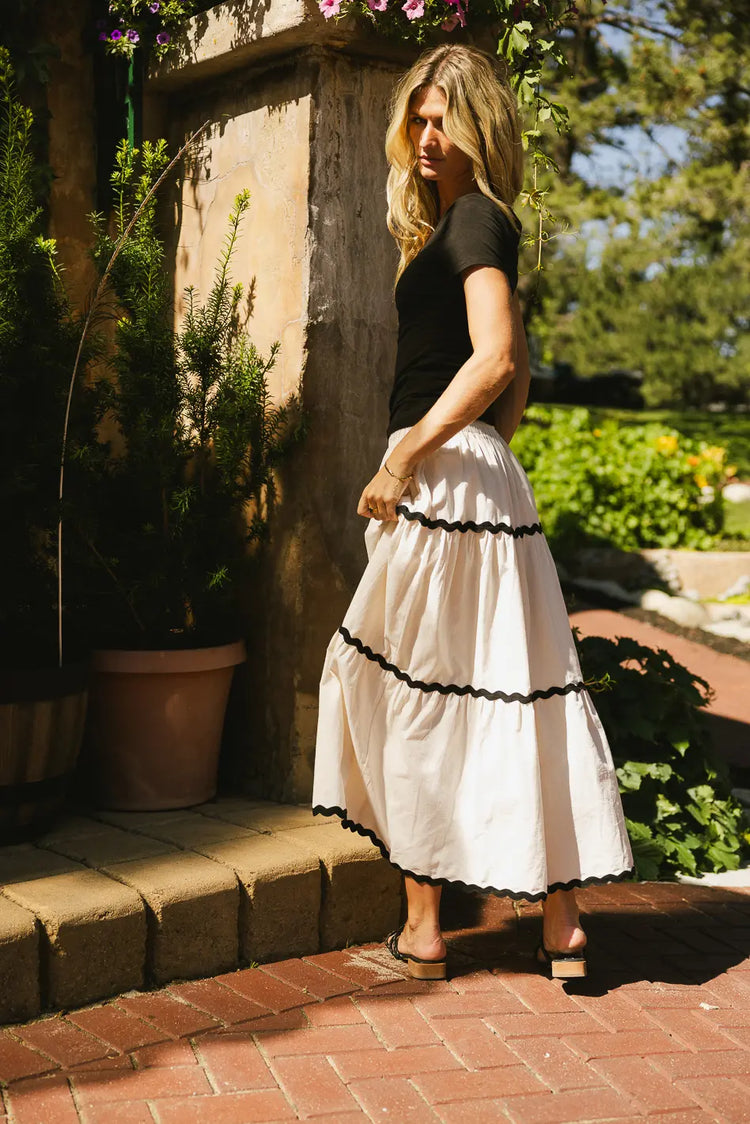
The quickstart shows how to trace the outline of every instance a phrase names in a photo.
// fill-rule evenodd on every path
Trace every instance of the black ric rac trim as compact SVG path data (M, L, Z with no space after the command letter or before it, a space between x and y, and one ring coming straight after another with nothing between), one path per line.
M557 882L549 885L546 891L531 893L487 886L479 886L456 879L435 878L406 869L391 859L389 850L373 831L349 819L346 810L336 806L329 808L316 804L312 809L313 815L339 816L341 822L341 826L359 835L369 839L379 850L382 856L397 870L421 883L445 886L457 886L466 891L487 896L509 897L515 900L537 901L545 899L549 893L559 890L568 890L598 884L622 881L635 874L634 866L620 872L599 876L591 876L583 879L575 878L565 882Z
M457 531L461 533L486 531L492 534L507 534L514 538L520 538L526 535L542 533L542 528L539 522L529 525L521 525L517 527L504 523L493 523L488 521L477 523L473 521L459 522L449 522L443 519L432 519L421 512L412 510L404 505L397 505L396 511L408 520L417 522L430 529L436 529L441 528L447 531Z
M557 695L562 696L571 693L579 693L587 689L583 681L569 682L563 686L554 686L544 689L539 689L527 694L517 692L509 693L476 688L470 685L428 683L413 679L406 673L367 646L359 639L355 637L342 625L337 630L347 644L354 647L369 660L376 663L412 688L428 692L437 692L443 695L454 694L460 696L470 695L475 698L484 698L491 701L497 701L529 703Z

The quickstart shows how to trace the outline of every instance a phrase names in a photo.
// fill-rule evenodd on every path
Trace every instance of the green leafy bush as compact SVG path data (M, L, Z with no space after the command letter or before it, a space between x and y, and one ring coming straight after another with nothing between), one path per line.
M616 767L638 878L651 880L668 878L679 872L690 874L736 869L750 853L750 833L741 807L731 796L728 768L713 755L702 709L710 699L710 686L678 663L666 651L650 649L627 637L614 641L599 637L577 638L582 668L609 740Z
M733 409L718 411L694 410L632 410L596 407L592 407L591 412L595 425L599 425L601 420L609 418L622 424L641 427L646 422L652 422L676 431L689 440L721 446L727 449L727 457L735 469L735 475L741 478L750 478L750 414Z
M657 423L634 427L604 419L596 426L588 409L530 406L513 440L513 449L533 484L543 526L554 552L565 557L581 547L605 543L625 550L652 547L711 549L723 528L724 510L719 490L730 473L725 449L689 439Z

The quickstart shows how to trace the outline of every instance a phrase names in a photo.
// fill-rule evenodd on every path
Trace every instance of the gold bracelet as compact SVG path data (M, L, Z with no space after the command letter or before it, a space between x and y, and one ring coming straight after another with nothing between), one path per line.
M390 470L386 461L383 466L388 474L393 478L400 482L404 482L408 480L413 478L413 473L403 477L399 476Z

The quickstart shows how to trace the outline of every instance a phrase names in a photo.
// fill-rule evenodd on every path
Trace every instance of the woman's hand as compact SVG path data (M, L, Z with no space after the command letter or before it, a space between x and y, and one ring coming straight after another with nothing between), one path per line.
M382 521L397 521L396 505L404 494L411 494L410 486L412 482L411 478L403 481L393 478L383 465L364 489L357 508L357 514L367 518L373 518Z

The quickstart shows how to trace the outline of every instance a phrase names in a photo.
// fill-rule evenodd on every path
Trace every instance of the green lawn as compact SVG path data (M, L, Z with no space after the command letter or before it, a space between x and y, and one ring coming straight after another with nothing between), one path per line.
M742 538L750 540L750 500L740 503L725 503L725 520L724 533L727 538Z

